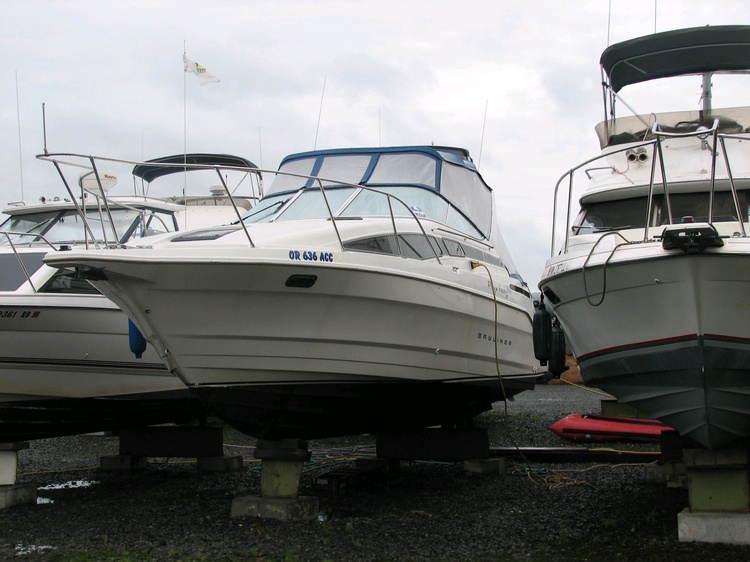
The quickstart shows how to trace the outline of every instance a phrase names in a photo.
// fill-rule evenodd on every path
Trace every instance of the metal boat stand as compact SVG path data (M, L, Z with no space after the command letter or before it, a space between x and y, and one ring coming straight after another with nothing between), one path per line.
M701 542L750 545L750 450L744 448L713 451L705 449L684 449L683 458L687 473L689 501L690 506L678 514L678 537L680 542Z
M317 496L299 496L299 487L304 463L312 457L306 440L285 439L276 441L258 439L254 456L261 460L260 496L247 496L235 498L232 504L230 517L250 516L277 519L286 521L295 520L315 519L318 515L319 502Z
M148 457L161 457L196 458L198 471L207 472L228 472L239 471L243 465L242 456L225 456L223 450L223 428L210 426L153 426L137 429L122 430L119 435L119 455L100 457L100 469L104 471L131 471L145 469Z
M17 505L35 503L37 499L37 490L35 485L31 484L16 484L18 451L29 447L29 442L13 442L9 443L0 443L0 509L4 509Z

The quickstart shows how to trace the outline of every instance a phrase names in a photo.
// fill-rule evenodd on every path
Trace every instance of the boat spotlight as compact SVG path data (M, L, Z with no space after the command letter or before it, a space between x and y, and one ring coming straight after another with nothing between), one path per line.
M648 159L648 155L646 151L645 147L641 147L634 149L628 149L626 152L626 157L629 162L644 162Z

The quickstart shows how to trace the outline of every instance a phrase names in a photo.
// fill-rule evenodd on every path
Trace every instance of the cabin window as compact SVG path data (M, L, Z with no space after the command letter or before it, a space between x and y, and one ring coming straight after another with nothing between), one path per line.
M443 251L438 241L433 237L426 237L416 234L399 235L399 243L397 247L395 235L387 235L371 237L345 242L344 245L345 250L368 252L395 255L399 255L399 246L402 257L416 259L427 259L434 258L437 253L438 258L443 255Z
M644 228L647 209L647 197L635 197L635 198L596 202L584 205L575 223L574 234L583 234L602 231ZM678 224L684 221L709 222L709 212L710 194L706 192L676 193L669 196L673 224ZM713 222L729 222L738 220L736 207L731 191L717 191L714 197ZM662 195L655 195L652 207L652 215L648 226L662 226L670 223L666 198ZM748 221L748 208L750 201L747 190L738 190L738 195L741 218L744 222Z
M43 285L39 291L41 293L72 294L89 294L96 295L100 294L87 280L78 278L77 273L74 269L62 269L57 272Z

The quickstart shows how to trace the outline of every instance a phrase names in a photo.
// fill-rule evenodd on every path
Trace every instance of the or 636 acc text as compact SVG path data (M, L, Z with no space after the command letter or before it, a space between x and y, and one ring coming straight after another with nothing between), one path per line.
M302 261L325 262L330 263L334 261L333 253L329 252L306 251L290 250L289 253L289 260Z

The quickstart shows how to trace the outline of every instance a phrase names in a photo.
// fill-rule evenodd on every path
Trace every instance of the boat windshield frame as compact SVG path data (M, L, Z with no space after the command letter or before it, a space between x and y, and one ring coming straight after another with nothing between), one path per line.
M454 229L462 231L474 238L490 240L493 230L493 212L494 198L492 190L484 181L467 152L459 148L424 146L339 149L315 151L290 155L282 160L276 178L268 190L267 195L278 193L296 193L300 188L315 189L318 178L324 188L351 186L386 191L393 189L416 188L435 195L447 204L444 218L427 213L427 217ZM416 214L425 212L417 204Z

